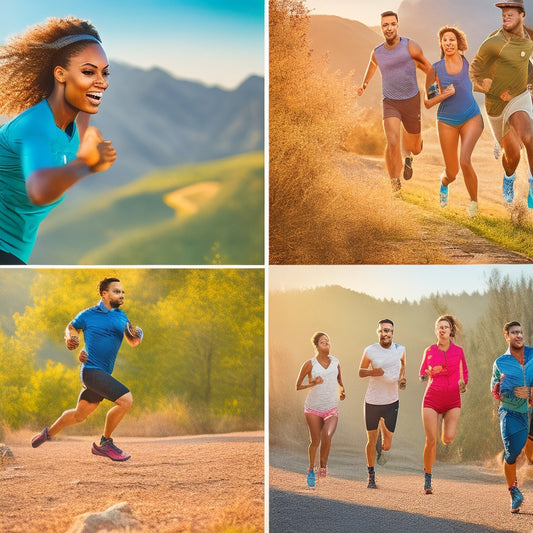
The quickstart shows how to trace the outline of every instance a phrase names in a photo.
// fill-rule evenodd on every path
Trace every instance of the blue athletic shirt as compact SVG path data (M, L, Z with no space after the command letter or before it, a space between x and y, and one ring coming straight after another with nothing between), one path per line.
M30 174L38 169L62 166L75 158L79 147L79 135L74 121L65 132L56 125L52 111L47 101L43 100L38 104L26 110L0 128L0 250L10 253L27 264L36 239L39 225L52 209L62 201L63 197L53 203L43 206L38 206L31 203L26 192L25 181Z
M113 370L117 354L124 336L124 332L128 319L126 315L122 310L117 308L109 310L101 300L98 305L81 311L71 322L74 327L78 330L83 330L84 336L85 346L88 358L85 364L85 368L97 368L111 374Z
M494 361L491 385L491 390L493 390L495 384L500 381L500 395L501 407L515 412L524 413L528 413L528 399L519 398L514 395L513 390L515 387L526 386L531 387L533 384L533 348L525 345L524 354L524 367L520 365L516 358L511 355L509 350ZM504 377L502 381L501 377L502 373Z
M473 86L469 76L469 64L465 57L462 57L463 65L461 71L455 75L451 75L447 72L444 58L433 65L439 80L442 91L448 86L453 83L455 90L455 94L447 98L440 103L437 113L437 120L452 125L458 125L462 124L480 113L480 109L473 95Z

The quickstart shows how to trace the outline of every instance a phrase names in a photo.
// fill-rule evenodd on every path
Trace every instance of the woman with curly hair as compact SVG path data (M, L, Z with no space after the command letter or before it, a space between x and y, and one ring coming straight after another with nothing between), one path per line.
M442 315L436 320L435 327L437 343L430 346L425 350L419 374L421 381L428 381L423 401L422 410L422 417L426 437L423 455L425 478L424 490L426 494L432 494L431 474L436 455L438 434L441 427L441 440L444 445L450 445L455 438L461 409L461 393L465 393L468 380L468 371L463 349L454 343L458 327L458 320L451 315Z
M465 184L471 200L467 212L472 217L476 215L478 206L477 199L478 179L471 161L472 152L483 131L483 121L479 107L474 98L472 82L469 77L469 64L463 53L468 47L465 34L457 28L450 26L445 26L438 31L442 59L434 64L426 79L426 88L427 96L424 102L427 109L438 104L437 119L438 134L445 165L440 181L440 204L444 209L448 202L448 185L454 181L462 169ZM461 141L461 146L459 151L459 141Z
M30 27L23 33L9 39L7 44L0 48L0 113L14 118L0 128L0 264L26 264L32 251L40 224L50 211L62 201L65 192L83 178L111 167L116 158L116 153L110 141L105 141L97 128L88 125L90 115L97 113L104 92L108 86L109 66L98 32L89 22L73 17L47 19L44 23Z

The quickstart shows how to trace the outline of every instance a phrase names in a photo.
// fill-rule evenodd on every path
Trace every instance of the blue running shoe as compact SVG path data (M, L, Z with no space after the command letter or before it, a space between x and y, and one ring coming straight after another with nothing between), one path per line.
M533 209L533 177L529 177L528 182L529 180L529 184L528 197L527 202L528 208Z
M315 485L315 474L314 469L310 468L307 474L307 485L310 487L314 487Z
M519 509L523 502L524 498L518 487L513 485L509 489L509 490L511 494L511 513L518 513Z
M441 182L440 189L440 204L443 209L447 206L448 200L449 186L444 186Z
M424 490L425 494L431 494L433 493L431 483L432 474L430 473L425 473L425 477Z
M510 178L504 173L502 188L503 196L504 200L508 203L512 203L514 198L514 189L515 173Z

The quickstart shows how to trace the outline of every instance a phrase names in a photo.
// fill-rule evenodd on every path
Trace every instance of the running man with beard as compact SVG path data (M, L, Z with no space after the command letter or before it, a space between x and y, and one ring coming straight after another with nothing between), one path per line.
M518 513L523 501L523 496L517 485L516 468L516 461L525 446L527 456L531 460L532 442L531 429L528 411L531 398L531 387L533 383L533 348L525 345L522 328L519 322L513 321L505 324L503 330L505 339L509 346L507 352L494 361L491 385L492 395L500 401L499 413L501 435L504 446L504 472L511 498L511 513Z
M365 348L359 370L359 378L370 378L365 397L364 410L367 438L366 453L368 472L368 488L377 488L375 481L375 473L376 447L378 446L378 464L386 463L381 450L390 450L397 420L399 405L399 397L398 390L406 388L406 356L405 347L393 342L394 325L391 319L379 320L377 332L380 341ZM381 436L381 446L378 445L378 436Z
M485 94L485 106L491 128L495 138L503 150L502 163L504 171L502 189L504 201L510 204L514 201L514 183L522 144L526 148L530 170L529 177L528 207L533 208L533 111L531 95L528 89L528 71L533 50L533 43L524 25L525 11L523 0L495 3L502 11L502 28L494 32L483 42L470 66L470 76L473 82L474 90Z
M422 49L416 42L398 35L398 15L391 10L381 14L381 26L385 41L373 50L361 85L358 90L358 97L362 95L379 66L382 77L383 111L383 126L387 141L385 156L386 167L392 184L393 191L398 192L401 188L400 177L403 169L403 176L406 181L412 177L412 167L413 155L417 155L422 151L421 124L421 99L416 76L417 67L427 75L432 67L424 55ZM406 155L404 165L402 161L402 137L403 139L403 150Z
M99 283L100 302L95 306L82 311L68 324L65 334L66 347L71 351L79 347L79 332L83 331L86 348L80 353L81 369L81 377L83 388L79 396L77 407L66 411L49 427L45 428L32 438L32 446L36 448L67 427L84 421L98 406L104 398L116 404L107 412L104 430L99 446L93 443L92 454L107 457L114 461L124 461L132 457L114 445L111 435L130 408L133 400L132 395L128 388L111 376L117 354L124 337L131 347L140 346L143 336L142 328L132 326L126 315L120 308L124 301L124 291L120 280L116 278L106 278Z

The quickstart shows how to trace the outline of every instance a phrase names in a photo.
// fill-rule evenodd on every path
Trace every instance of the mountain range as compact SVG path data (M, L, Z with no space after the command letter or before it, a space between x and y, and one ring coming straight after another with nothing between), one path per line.
M103 98L99 113L92 118L91 123L99 128L105 138L113 142L118 154L117 161L111 169L79 184L68 193L71 200L127 183L149 172L159 168L218 159L230 156L264 149L264 79L258 76L251 76L234 90L226 90L219 87L207 87L201 83L178 79L158 67L146 70L115 62L110 63L110 85Z

